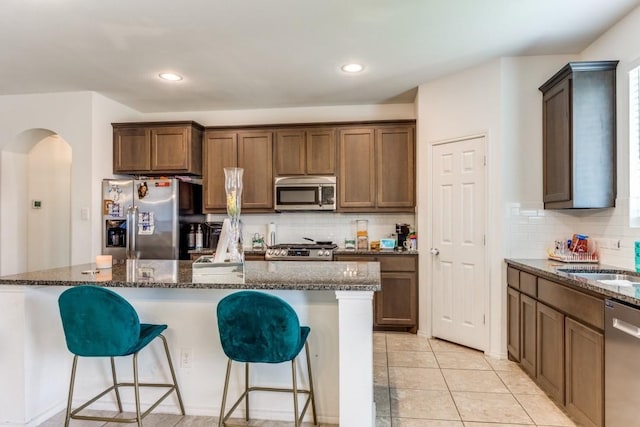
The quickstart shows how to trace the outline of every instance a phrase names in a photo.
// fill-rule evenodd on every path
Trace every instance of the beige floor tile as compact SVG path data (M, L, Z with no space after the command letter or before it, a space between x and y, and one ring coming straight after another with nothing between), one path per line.
M494 371L482 370L469 370L443 369L442 373L450 390L453 391L470 391L494 393L509 393L508 389Z
M431 368L389 367L389 385L391 388L406 389L436 390L447 390L447 386L440 370Z
M497 374L507 387L512 394L535 394L544 395L544 393L527 374L520 370L516 371L498 371Z
M517 399L537 425L562 426L575 426L575 423L566 415L545 395L521 394L516 394L515 397Z
M391 409L392 419L399 418L414 418L427 419L450 420L461 420L450 393L448 391L426 390L396 389L391 388Z
M517 400L511 394L497 393L461 392L451 392L457 408L463 421L475 421L482 422L531 424L532 421Z
M426 368L438 368L438 366L434 353L430 352L414 351L389 351L387 355L387 361L389 366L419 367Z
M388 387L389 383L388 372L387 367L373 365L373 369L374 375L373 381L375 386L383 386Z
M436 351L443 352L461 352L479 354L483 354L483 353L475 349L470 348L443 340L435 338L429 338L428 341L430 346L435 353Z
M485 356L485 359L491 366L495 371L522 371L518 363L505 359L499 359L487 356Z
M376 416L387 416L387 417L391 415L390 410L390 403L389 388L385 386L374 386L374 399L376 406Z
M374 333L373 336L373 350L374 352L379 351L385 352L386 350L386 337L384 333Z
M184 416L176 425L176 427L208 427L217 426L218 417L200 416Z
M393 427L463 427L463 423L461 421L441 420L415 419L401 418L393 418Z
M535 424L516 424L494 423L472 422L464 422L464 427L522 427L535 426Z
M435 352L435 356L441 369L465 369L488 370L493 370L489 364L484 358L482 354L475 352L476 353L460 352Z
M424 343L428 345L429 339L425 337L416 334L404 333L387 333L386 336L387 344L393 343L394 344L405 343L411 345L417 342Z
M387 339L387 351L409 351L426 352L430 352L431 348L427 339L422 337L416 337L414 336L407 339L391 338L388 334Z
M387 366L387 353L384 351L374 351L373 354L373 362L374 366Z

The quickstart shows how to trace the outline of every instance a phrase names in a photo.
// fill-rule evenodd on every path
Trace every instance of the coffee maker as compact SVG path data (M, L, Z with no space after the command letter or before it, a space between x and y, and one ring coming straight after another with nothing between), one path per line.
M409 224L396 224L397 245L397 249L401 251L406 250L405 245L404 247L404 242L408 239L410 231Z

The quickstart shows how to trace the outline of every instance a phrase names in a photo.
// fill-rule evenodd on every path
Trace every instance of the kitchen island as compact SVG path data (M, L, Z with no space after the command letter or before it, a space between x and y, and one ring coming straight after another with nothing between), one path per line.
M57 297L69 286L88 284L111 287L126 298L137 309L142 322L169 324L167 335L188 415L218 415L226 360L219 343L215 311L218 301L238 289L257 289L278 295L290 303L299 315L301 323L311 326L310 344L319 421L347 426L374 426L372 339L372 293L380 289L379 263L332 262L328 263L285 261L273 262L247 261L241 278L236 271L230 276L218 275L206 282L194 276L191 261L166 261L136 260L114 265L112 269L96 270L94 263L0 277L0 309L4 313L0 334L3 339L3 349L0 353L0 374L4 380L0 386L0 424L17 425L35 425L64 409L72 356L66 349L58 312ZM78 401L109 382L108 362L83 358L79 367ZM265 394L252 398L252 417L265 419L292 419L291 396ZM290 381L289 368L283 364L253 369L252 382L286 386ZM158 356L160 349L152 348L140 354L141 377L152 377L166 374ZM231 396L240 394L240 370L233 372ZM176 413L175 403L169 400L156 411ZM130 360L123 358L118 365L125 373L129 370ZM108 400L95 408L111 410L116 407ZM156 396L142 396L143 404Z

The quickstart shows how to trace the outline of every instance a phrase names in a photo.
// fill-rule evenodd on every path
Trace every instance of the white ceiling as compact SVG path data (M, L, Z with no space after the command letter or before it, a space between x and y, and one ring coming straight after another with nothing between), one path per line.
M214 110L413 102L417 85L446 74L501 56L578 53L639 4L640 0L179 0L0 0L0 94L12 94L92 90L144 112ZM359 76L347 76L339 70L341 65L356 60L367 67ZM175 84L159 81L157 74L167 69L184 75L184 80Z

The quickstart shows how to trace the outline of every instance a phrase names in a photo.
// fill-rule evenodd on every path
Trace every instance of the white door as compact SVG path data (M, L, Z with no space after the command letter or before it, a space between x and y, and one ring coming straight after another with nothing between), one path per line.
M432 308L433 336L474 348L483 350L486 344L485 305L487 288L485 282L485 137L481 136L432 145L432 254L431 280L433 293Z

